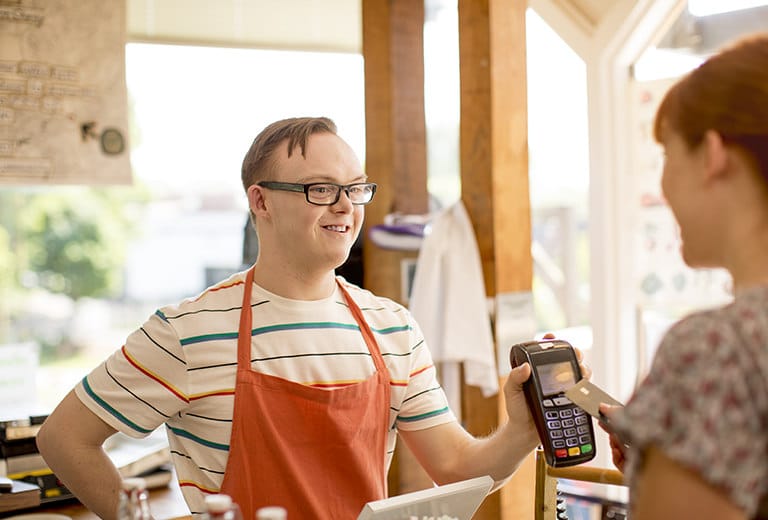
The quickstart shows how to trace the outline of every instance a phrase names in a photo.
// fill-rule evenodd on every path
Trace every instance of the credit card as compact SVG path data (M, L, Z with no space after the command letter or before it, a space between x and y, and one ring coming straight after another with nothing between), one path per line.
M602 403L618 406L624 405L603 390L586 379L583 379L565 391L565 396L592 416L595 417L605 430L616 437L623 446L622 451L625 452L626 448L629 448L629 442L619 436L608 418L600 413L599 406Z
M574 385L565 391L565 396L573 402L582 408L589 414L601 421L604 421L604 416L600 414L599 409L600 403L605 403L611 405L623 406L623 404L595 385L585 378Z

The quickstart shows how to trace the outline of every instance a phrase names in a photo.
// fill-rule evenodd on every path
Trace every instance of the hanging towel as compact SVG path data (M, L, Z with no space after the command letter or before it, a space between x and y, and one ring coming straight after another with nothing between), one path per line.
M453 402L454 413L458 411L456 395L460 396L460 388L449 388L460 384L455 376L459 362L464 364L464 382L469 385L479 387L485 397L496 394L499 387L491 323L485 291L481 260L472 225L463 203L460 201L435 216L431 225L431 231L424 239L417 261L409 304L409 308L421 328L436 363L441 363L448 368L446 377L441 377L446 393Z

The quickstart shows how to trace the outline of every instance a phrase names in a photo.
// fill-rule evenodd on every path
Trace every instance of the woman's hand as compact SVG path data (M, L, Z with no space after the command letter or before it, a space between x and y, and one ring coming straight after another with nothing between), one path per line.
M602 429L608 433L612 456L612 460L614 464L619 471L623 472L626 460L626 445L622 442L618 436L607 424L610 424L610 417L618 410L623 407L619 406L609 405L605 403L601 403L599 407L599 412L609 420L607 421L598 421L598 423Z

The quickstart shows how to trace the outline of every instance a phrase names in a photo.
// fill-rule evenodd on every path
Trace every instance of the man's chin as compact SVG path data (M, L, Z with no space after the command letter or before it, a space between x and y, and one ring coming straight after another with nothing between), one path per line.
M349 257L349 251L347 251L347 254L342 257L335 257L331 262L331 264L335 267L331 268L334 270L337 269L342 266L346 263Z

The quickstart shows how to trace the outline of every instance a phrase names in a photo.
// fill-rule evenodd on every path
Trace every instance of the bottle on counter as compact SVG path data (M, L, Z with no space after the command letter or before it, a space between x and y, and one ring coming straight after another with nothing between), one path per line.
M233 502L230 496L225 494L216 494L205 497L205 513L203 516L203 520L243 520L241 512L237 504Z
M256 515L256 520L287 520L287 512L285 508L277 506L270 506L268 507L263 507L257 510Z
M122 480L118 505L117 520L152 520L146 482L143 478L127 478Z

